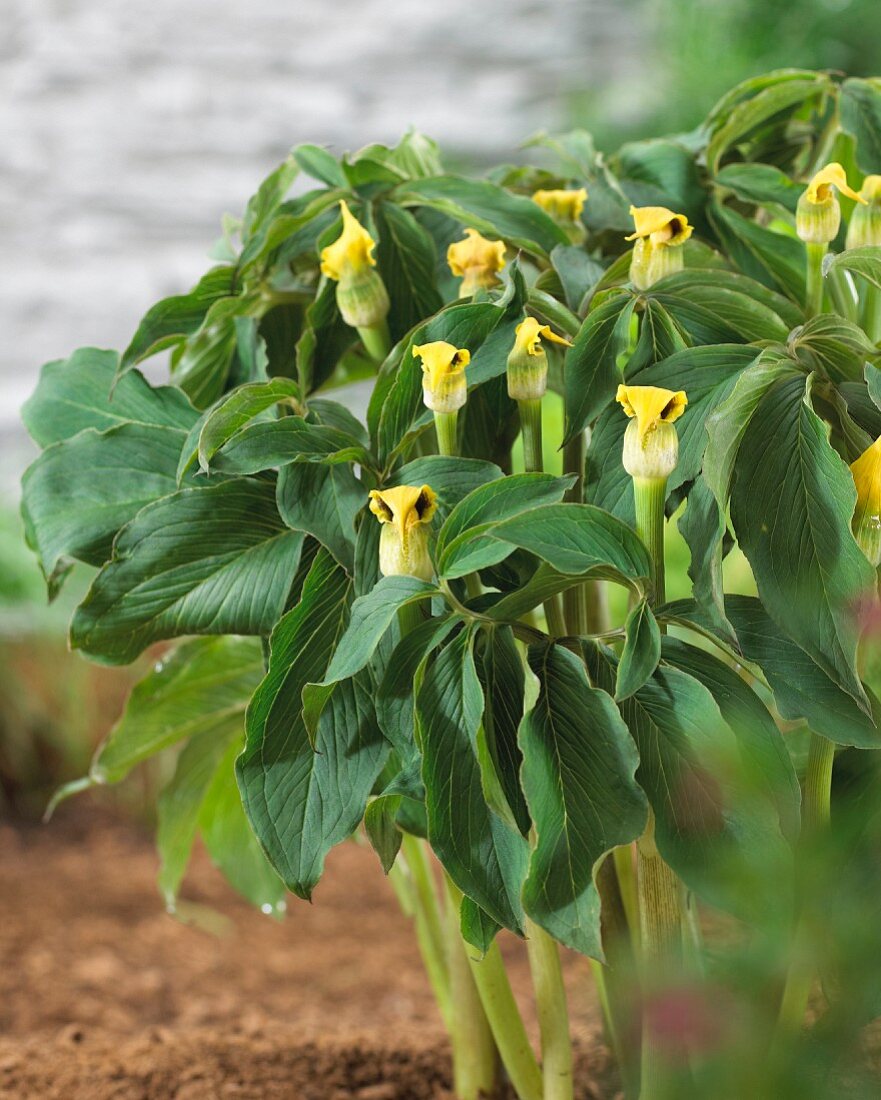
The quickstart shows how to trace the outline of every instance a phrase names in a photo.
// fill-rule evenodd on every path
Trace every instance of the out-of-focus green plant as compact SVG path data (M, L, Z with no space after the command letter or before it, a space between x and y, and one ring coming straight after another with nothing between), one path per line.
M128 665L155 642L178 640L133 691L124 714L75 788L120 781L144 760L178 746L177 769L158 801L162 893L173 906L197 833L236 887L268 912L280 912L286 890L309 899L331 848L362 826L415 925L427 970L452 1039L456 1092L464 1100L498 1092L506 1074L521 1100L571 1100L574 1077L558 944L589 955L628 1097L823 1096L861 1087L862 1064L840 1065L861 1023L878 1015L876 971L855 918L877 846L873 799L880 736L871 647L881 520L881 389L876 338L881 255L871 216L881 158L881 83L785 69L728 91L690 138L629 143L604 159L584 131L535 139L537 165L501 166L481 180L446 172L436 146L418 133L338 160L317 146L301 146L261 185L240 221L227 221L214 266L191 292L152 306L123 354L86 348L45 368L24 420L43 452L24 477L25 529L54 595L76 561L98 569L71 622L71 645L99 663ZM502 927L527 939L541 1029L540 1059L528 1041L495 939ZM666 591L674 515L690 555L691 591ZM136 365L170 348L170 386L150 386ZM371 380L365 424L343 400L350 379ZM802 1027L818 979L828 1004L806 1037ZM723 563L735 542L753 574L741 585ZM316 186L287 199L299 173Z

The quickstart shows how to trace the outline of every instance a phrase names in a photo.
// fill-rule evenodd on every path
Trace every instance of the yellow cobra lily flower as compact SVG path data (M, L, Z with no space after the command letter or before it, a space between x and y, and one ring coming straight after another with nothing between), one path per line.
M881 438L878 438L850 467L857 491L857 502L853 520L853 530L857 540L870 562L877 568L881 562Z
M846 245L848 249L865 246L881 247L881 175L869 175L865 179L860 190L860 196L864 201L853 209L847 231Z
M535 317L527 316L515 329L515 342L507 360L507 379L508 393L511 398L519 401L540 399L547 390L548 361L546 353L542 345L542 339L571 348L571 342L553 331L550 326L540 323Z
M465 405L467 397L467 388L465 368L470 361L470 352L466 349L458 349L453 345L444 341L437 341L413 347L413 356L422 360L423 382L423 396L426 407L437 413L453 413Z
M437 508L437 496L427 484L422 486L401 486L383 490L372 490L369 495L369 508L382 525L379 550L379 569L384 576L407 575L431 581L433 568L428 552L428 527Z
M615 397L631 421L625 433L623 453L623 461L626 471L634 478L648 480L666 480L674 470L678 461L678 433L673 423L682 416L688 403L686 392L648 386L631 386L620 384Z
M350 326L361 329L374 326L386 319L390 306L387 291L379 274L374 269L376 261L373 255L376 242L352 214L346 202L341 200L340 209L343 225L341 235L321 252L320 265L322 274L337 282L337 302L344 321Z
M866 199L848 185L844 168L836 161L825 166L812 177L797 204L796 219L797 234L806 243L828 244L836 237L840 226L841 214L837 193L844 194L862 204L866 204Z
M630 269L630 280L638 290L645 290L662 278L683 269L684 256L681 247L691 237L693 229L685 215L676 213L664 207L630 207L630 213L634 220L635 232L624 239L635 242Z
M586 230L580 219L588 193L584 187L579 189L539 189L533 193L532 198L567 234L572 244L581 244L586 238Z
M505 265L505 244L501 241L492 241L483 237L475 228L465 228L466 238L450 245L447 252L447 261L453 275L463 279L459 289L459 297L470 297L481 287L488 289L501 284L497 274Z

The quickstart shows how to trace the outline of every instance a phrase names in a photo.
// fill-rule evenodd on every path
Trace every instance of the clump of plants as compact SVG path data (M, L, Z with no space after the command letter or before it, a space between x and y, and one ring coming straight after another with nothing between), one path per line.
M280 912L287 892L310 899L331 847L356 834L367 838L412 921L452 1044L456 1096L472 1100L511 1088L521 1100L570 1100L576 1088L559 946L587 955L628 1098L874 1095L861 1028L878 1014L881 971L869 928L877 928L877 750L881 747L871 654L881 517L881 83L789 69L743 83L722 98L696 132L599 153L585 131L533 139L534 163L500 166L481 179L446 172L435 144L418 133L338 159L316 145L299 146L260 186L241 219L226 219L213 266L190 292L153 305L122 354L88 348L46 366L24 419L43 452L23 478L26 530L54 596L76 561L97 570L71 624L70 645L97 662L126 665L155 643L178 639L136 689L81 786L119 781L141 761L176 744L177 770L158 801L160 887L172 907L197 833L235 886L268 912ZM541 1033L538 1052L529 1043L496 941L502 928L526 939ZM169 351L170 385L151 385L136 367ZM685 539L691 564L679 570L675 539Z

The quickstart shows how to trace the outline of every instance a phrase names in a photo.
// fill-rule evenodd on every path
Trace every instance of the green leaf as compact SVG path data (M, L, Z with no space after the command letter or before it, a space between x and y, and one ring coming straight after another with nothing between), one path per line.
M830 314L822 314L811 319L791 332L787 344L787 348L792 357L804 367L807 372L819 371L836 383L863 380L866 360L878 357L878 351L859 326L843 318Z
M553 267L559 278L567 304L571 310L578 312L584 299L603 275L604 268L598 261L588 256L582 248L569 245L557 245L553 250L550 257Z
M857 248L848 249L834 256L827 268L827 274L832 271L847 271L860 276L876 287L881 288L881 248L872 246L866 246Z
M665 138L627 143L620 148L612 161L621 189L635 206L665 206L686 214L693 223L701 224L706 195L700 181L694 153L681 142Z
M725 721L735 734L740 748L748 782L775 806L781 831L792 843L799 838L801 792L791 757L779 729L764 704L736 670L705 651L674 638L664 637L662 645L664 661L682 670L704 685L711 693Z
M739 542L752 567L762 601L772 618L864 709L867 701L854 666L859 633L854 603L873 586L874 572L850 532L857 494L850 471L828 442L825 426L810 406L803 376L778 380L766 393L745 432L735 463L735 478L731 499L731 518Z
M535 842L523 891L523 904L528 915L566 946L597 959L603 958L600 924L600 899L593 880L594 869L603 855L617 845L628 844L642 834L647 818L646 799L634 780L638 759L635 744L609 695L589 685L582 662L567 650L552 645L529 647L529 663L540 683L540 694L534 708L523 718L519 739L524 758L523 783L535 827Z
M686 339L676 323L659 302L648 298L639 321L639 336L636 347L624 366L623 372L625 380L630 380L631 376L647 367L664 360L685 349L688 345Z
M279 474L277 490L278 510L285 523L292 529L313 535L351 573L354 567L355 525L356 517L366 501L367 493L349 465L319 465L312 463L293 463L283 467Z
M616 388L621 379L617 366L617 358L627 347L634 304L632 296L621 293L610 297L588 315L571 349L567 350L564 367L566 426L566 441L570 440L591 423L606 404L614 398Z
M804 185L794 181L777 167L769 164L755 163L732 163L724 167L715 177L715 183L719 186L731 190L739 200L761 206L776 204L794 215L798 201L804 189Z
M284 416L279 419L257 422L249 425L234 435L211 457L212 470L230 474L250 474L285 466L290 463L318 463L324 465L358 463L373 470L375 462L359 441L348 434L328 425L310 423L298 416Z
M248 818L266 854L287 885L298 896L308 899L321 875L327 851L349 836L363 816L367 801L388 754L388 747L376 725L368 690L360 680L349 681L339 687L320 718L313 749L302 715L302 691L306 684L322 680L337 638L345 626L350 588L345 572L324 552L320 552L307 578L300 603L283 617L272 634L269 668L248 709L246 746L237 764L238 781Z
M170 297L162 300L152 307L142 319L129 345L123 353L119 366L119 373L123 374L137 363L167 348L179 343L200 328L211 306L232 294L236 270L231 266L219 266L210 270L188 294Z
M344 188L346 184L346 179L338 160L323 147L307 143L296 146L292 151L292 155L300 167L307 175L326 184L330 187Z
M736 636L726 614L722 566L724 537L727 529L722 510L702 474L694 482L688 494L685 514L678 519L678 530L688 545L690 556L688 574L692 582L692 590L695 601L712 624L713 630L728 644L738 649Z
M415 485L428 484L438 496L438 511L434 520L434 527L439 529L447 515L467 496L481 486L500 479L504 476L499 466L484 460L433 455L427 455L413 460L397 469L388 480L389 485Z
M661 637L657 622L647 602L643 599L637 603L629 613L625 623L625 641L617 669L615 701L620 702L630 697L646 682L656 669L661 655Z
M124 779L136 765L166 748L186 739L219 736L224 731L243 731L246 706L263 675L261 647L257 639L230 636L191 640L181 643L156 663L132 690L122 715L96 753L90 769L90 777L94 783L116 783Z
M842 128L854 135L857 143L856 153L857 163L861 171L867 174L881 173L881 83L876 79L863 79L853 78L844 81L841 87L839 99Z
M803 243L796 238L764 226L744 217L731 208L720 203L713 203L710 207L711 220L730 256L745 273L780 289L799 305L805 301L805 253Z
M189 634L268 634L282 613L299 560L303 536L284 527L276 509L273 486L265 481L235 480L203 488L180 490L143 508L116 537L112 560L102 568L74 616L71 628L71 646L106 664L127 664L154 641Z
M205 420L199 437L198 454L200 466L207 471L214 454L258 415L279 404L291 406L300 400L299 388L293 380L286 378L275 378L267 382L258 382L240 386L213 408Z
M296 360L297 376L304 394L312 393L331 377L339 361L357 338L356 332L342 320L336 301L336 283L326 277L320 285L315 298L305 311L303 331L296 345Z
M29 433L39 446L46 447L72 437L84 429L92 428L101 431L131 422L143 425L190 430L198 415L182 392L173 386L152 387L139 372L133 371L116 381L118 353L94 348L81 348L65 360L52 361L43 366L37 388L22 408L22 418Z
M491 536L534 553L558 572L583 577L589 574L619 580L640 588L651 574L651 564L648 552L636 534L628 525L594 505L568 504L547 504L533 509L492 528Z
M393 195L394 199L406 205L425 205L446 214L490 237L500 237L515 247L543 256L551 251L555 245L568 243L565 233L540 207L529 198L511 193L487 180L475 180L449 175L408 182Z
M485 703L474 663L469 632L463 631L443 650L427 670L417 698L417 714L423 749L423 773L430 844L455 884L499 924L520 933L523 919L520 895L529 852L524 838L506 825L486 804L476 751L478 731Z
M130 423L101 432L88 428L70 439L49 446L25 473L22 483L24 521L29 543L38 554L42 571L54 589L54 579L65 571L69 558L99 566L110 557L112 541L117 531L145 505L177 490L176 474L178 458L185 436L181 430Z
M726 598L726 612L736 632L739 646L746 660L758 666L766 676L781 716L788 721L805 720L811 729L837 743L865 749L881 747L881 733L874 718L868 716L851 697L827 676L810 657L781 631L755 597L728 594ZM688 599L667 605L663 612L673 618L696 622L701 629L713 631L713 624ZM881 704L870 695L874 715L881 715Z
M705 344L785 340L791 326L784 322L780 314L763 300L766 289L742 276L744 283L739 286L713 272L686 269L680 273L666 277L655 284L648 293L659 302L695 344Z
M462 576L501 561L510 551L485 533L500 521L543 504L559 501L572 482L572 478L558 478L542 473L527 473L508 476L476 488L454 508L439 532L435 553L439 575L449 579Z
M242 236L245 241L258 234L265 224L277 210L299 172L299 164L292 153L262 181L257 191L248 201L242 225Z
M424 788L421 781L419 760L415 760L400 771L367 806L364 817L365 831L370 842L379 857L384 873L388 874L396 859L401 843L401 832L395 821L406 799L421 805L424 801Z
M377 253L378 267L390 297L391 305L388 322L393 340L398 340L425 318L437 312L444 305L437 289L435 273L437 261L436 250L432 238L408 211L392 203L385 202L378 205L374 213L379 234Z
M460 909L460 928L462 937L466 943L473 947L478 951L481 958L488 952L501 926L496 922L475 902L471 898L463 897Z

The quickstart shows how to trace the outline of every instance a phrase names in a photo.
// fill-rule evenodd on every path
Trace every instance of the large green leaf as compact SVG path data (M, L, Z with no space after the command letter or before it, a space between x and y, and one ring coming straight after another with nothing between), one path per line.
M772 618L862 707L868 707L855 667L859 631L854 603L874 585L874 572L851 534L851 522L857 496L851 472L829 444L825 426L812 408L803 376L780 379L766 392L744 434L735 462L735 477L731 498L732 522L740 544L751 565L762 601Z
M715 183L719 186L731 190L740 200L762 206L769 204L779 205L794 215L798 201L804 190L804 186L794 181L774 165L758 163L732 163L724 167L715 177Z
M313 535L350 572L354 569L355 519L366 501L367 493L351 466L343 464L319 465L312 463L292 463L283 467L279 473L277 491L278 510L285 523L292 529Z
M368 797L388 755L388 746L377 727L367 687L358 679L341 684L322 713L312 745L302 714L302 691L307 683L321 681L347 617L351 581L326 552L320 552L307 578L300 603L283 617L272 634L269 668L248 709L246 746L237 764L239 785L249 820L266 854L287 885L296 895L308 899L321 875L327 851L349 836L363 816Z
M527 473L508 476L475 489L455 507L439 532L436 548L436 557L439 575L449 579L465 575L501 561L511 551L485 533L499 522L541 505L559 501L571 484L572 478L558 478L542 473Z
M375 464L359 440L333 426L308 422L299 416L285 416L279 419L260 421L250 424L234 435L211 457L211 465L214 470L232 474L251 474L283 466L293 462L308 462L325 464L358 463L372 469Z
M457 176L441 176L411 182L403 186L394 197L404 204L424 205L440 211L485 234L503 238L513 246L542 255L551 251L555 245L568 243L565 233L536 203L524 196L515 195L487 180L472 180Z
M699 344L784 340L791 326L784 321L779 311L768 304L764 297L771 292L742 275L743 283L739 285L714 272L686 269L678 274L668 276L654 285L648 294L663 305L667 312L694 343Z
M630 324L635 300L627 294L616 294L605 301L588 315L571 349L567 352L564 369L566 422L566 440L573 438L592 422L605 405L614 397L617 385L621 380L617 365L617 357L626 349L630 334Z
M553 645L529 647L529 663L541 686L536 706L522 719L519 740L524 759L522 778L535 829L535 842L523 891L523 904L528 915L565 945L598 959L603 958L600 928L600 901L592 876L600 858L613 847L636 840L646 826L647 802L634 777L638 762L636 747L609 694L590 686L582 662L569 651Z
M393 203L382 203L377 206L375 215L379 236L377 255L378 268L388 291L391 303L388 322L393 340L398 340L426 317L438 312L443 303L437 288L435 273L437 258L433 239L408 211Z
M202 488L180 490L145 507L116 537L112 560L100 571L71 622L71 645L99 661L111 664L128 663L153 641L189 634L268 634L283 611L297 567L303 536L286 528L278 515L272 483L240 479Z
M881 83L876 78L868 79L851 78L843 82L839 98L842 127L855 136L857 144L856 151L857 162L861 171L868 174L881 173Z
M430 843L453 881L498 923L520 933L522 929L521 889L528 857L527 841L487 807L477 755L477 737L484 706L483 694L474 664L471 635L465 630L443 650L427 670L417 698L417 714L423 749L423 771Z
M658 665L661 654L661 637L660 630L648 603L643 599L633 606L625 622L625 640L617 670L615 693L615 701L619 702L628 698L646 682Z
M69 558L99 566L110 557L112 538L142 507L177 490L176 469L185 433L177 429L127 423L100 433L90 428L47 448L25 473L22 484L24 521L29 542L38 554L42 570L54 589L56 576L65 570Z
M115 383L119 358L117 352L82 347L65 360L52 361L43 366L36 391L22 406L22 418L33 439L43 448L64 440L89 427L101 431L129 422L188 431L198 416L181 390L172 386L152 387L138 371L131 371Z
M805 255L803 243L796 238L764 226L743 216L728 206L713 202L710 208L711 219L729 255L745 273L783 291L795 302L802 303L805 297Z
M876 287L881 287L881 248L874 246L865 246L857 248L848 249L836 255L831 261L826 273L833 271L847 271L860 276Z
M205 419L199 436L198 451L199 464L206 471L217 451L256 417L279 404L296 407L301 395L297 383L288 378L275 378L269 381L246 384L239 387L213 408Z

